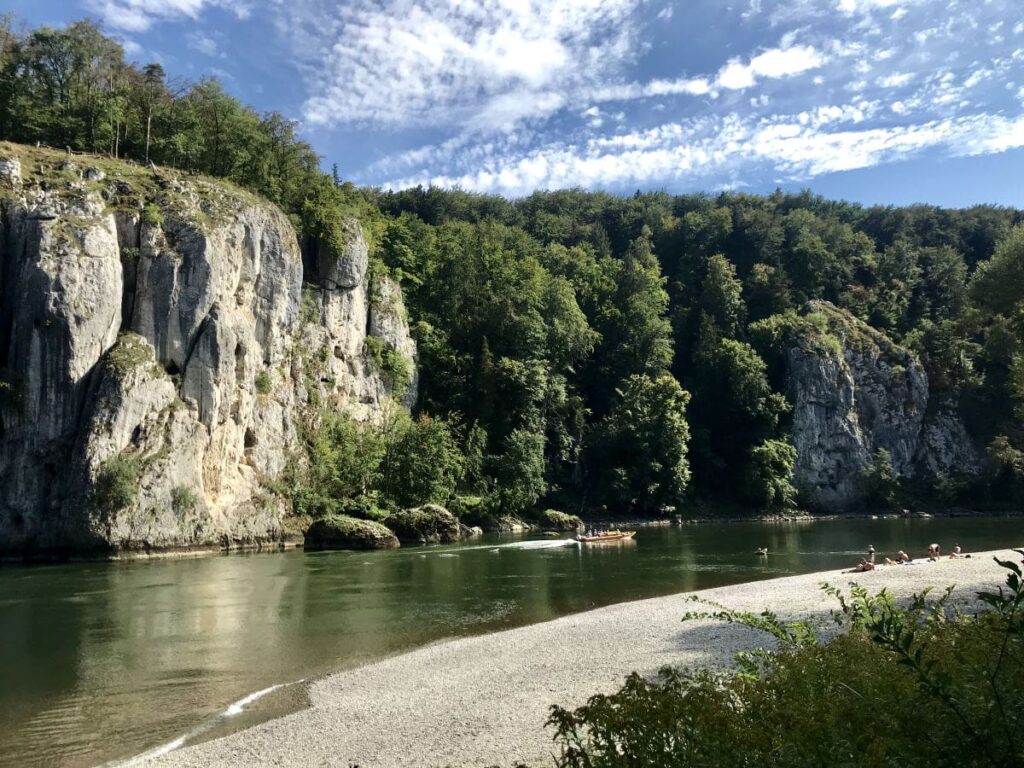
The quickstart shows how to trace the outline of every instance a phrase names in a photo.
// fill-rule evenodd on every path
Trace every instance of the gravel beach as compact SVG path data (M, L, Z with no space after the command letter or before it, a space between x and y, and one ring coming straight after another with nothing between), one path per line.
M544 725L550 704L577 705L594 693L615 691L631 671L653 672L663 665L726 665L737 650L765 643L764 637L744 628L709 622L680 623L680 616L692 607L682 594L612 606L514 630L445 642L316 681L310 689L311 708L217 740L182 749L145 762L147 766L206 768L214 766L331 766L373 768L396 766L510 766L517 761L550 766L553 743ZM993 554L1020 562L1020 556L1006 550L1000 553L977 553L968 559L885 567L867 573L849 574L833 571L747 583L696 593L735 609L755 611L771 608L784 618L811 617L826 622L835 603L818 588L823 580L844 588L853 580L873 591L886 587L899 596L954 584L961 599L971 599L976 589L1002 583L1005 572L992 561Z

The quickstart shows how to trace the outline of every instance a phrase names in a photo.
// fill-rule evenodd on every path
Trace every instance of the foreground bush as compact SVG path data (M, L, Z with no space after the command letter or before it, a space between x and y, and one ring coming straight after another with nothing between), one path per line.
M1024 596L1019 565L999 561L1008 570L1007 589L978 595L992 609L977 617L964 617L947 606L951 589L930 604L919 595L908 609L899 608L885 590L875 597L854 586L849 597L830 589L840 603L835 619L848 630L824 646L807 623L782 624L770 613L755 616L721 609L713 613L691 614L687 618L716 618L766 631L778 642L778 650L739 654L737 670L726 674L663 669L654 682L633 674L617 694L595 696L575 711L553 707L550 721L561 749L556 765L566 768L693 766L1024 766Z

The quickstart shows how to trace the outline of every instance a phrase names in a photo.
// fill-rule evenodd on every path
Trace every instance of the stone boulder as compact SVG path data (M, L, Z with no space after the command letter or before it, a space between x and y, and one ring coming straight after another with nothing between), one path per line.
M305 532L305 549L312 550L342 549L359 550L389 549L400 547L400 542L393 532L380 523L339 515L335 515L322 518L313 522Z
M347 219L342 224L344 236L340 245L323 242L319 244L317 271L322 286L327 289L350 289L361 285L368 267L368 247L363 235L362 228L356 219Z
M552 509L548 509L537 513L532 518L537 528L545 532L578 532L585 530L585 523L577 516Z
M463 539L463 531L458 519L443 506L432 504L416 508L397 512L384 519L384 524L393 531L401 542L425 544L454 542Z

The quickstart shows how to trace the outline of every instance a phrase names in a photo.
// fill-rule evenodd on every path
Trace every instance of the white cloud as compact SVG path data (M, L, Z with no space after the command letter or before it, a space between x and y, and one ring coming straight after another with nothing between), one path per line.
M862 14L879 9L884 9L908 4L907 0L838 0L837 5L837 9L842 13L847 15ZM897 10L906 10L899 7Z
M892 73L877 80L877 84L883 88L899 88L905 86L914 79L914 73Z
M644 0L441 0L428 4L404 0L355 0L342 5L326 0L278 1L280 24L304 66L311 95L305 106L306 120L315 125L371 125L394 130L407 127L475 125L478 129L513 128L516 120L546 116L573 100L574 96L610 80L636 55L637 8Z
M819 67L827 61L826 57L812 46L794 46L786 48L777 48L768 50L755 56L746 65L739 59L730 60L719 72L715 82L718 87L731 90L750 88L761 78L776 79L795 75Z
M1012 118L986 114L968 118L937 120L912 125L830 130L816 116L804 122L781 114L764 123L732 115L664 125L649 130L591 141L577 148L554 143L512 158L486 158L459 176L425 175L396 180L388 186L401 187L424 183L465 188L485 192L519 195L538 189L572 186L611 187L650 183L654 180L699 182L717 176L735 174L739 168L767 167L788 180L801 180L822 174L866 167L910 157L923 150L935 147L951 156L968 156L1024 147L1024 117Z
M200 31L196 31L187 35L187 43L190 48L210 57L215 57L219 55L219 48L217 42L211 37Z
M86 6L100 17L107 26L118 29L137 32L147 31L156 21L179 21L183 19L197 19L204 9L218 7L231 11L240 18L247 18L251 11L250 0L86 0Z

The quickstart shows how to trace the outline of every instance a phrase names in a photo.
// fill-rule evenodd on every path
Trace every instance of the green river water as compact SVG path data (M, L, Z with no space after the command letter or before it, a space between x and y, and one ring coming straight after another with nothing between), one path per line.
M1024 520L1016 518L857 519L794 523L732 523L640 529L633 545L585 547L549 539L487 537L462 544L368 553L286 553L220 556L191 559L0 567L0 766L92 766L122 760L183 737L208 738L300 706L302 686L288 686L243 706L240 701L270 687L358 665L442 639L521 626L613 603L752 580L850 566L870 543L882 554L902 549L921 557L930 541L940 542L945 552L957 542L967 551L1024 545ZM771 551L766 560L752 555L762 545Z

